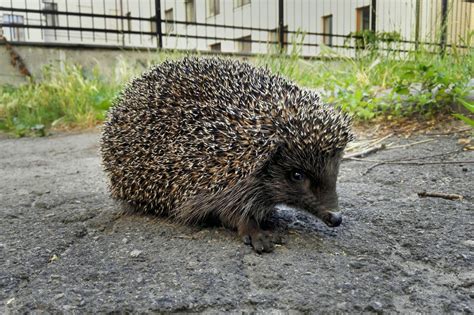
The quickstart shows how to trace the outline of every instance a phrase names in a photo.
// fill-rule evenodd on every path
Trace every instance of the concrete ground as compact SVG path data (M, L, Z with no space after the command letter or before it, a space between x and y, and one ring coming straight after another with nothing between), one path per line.
M204 228L177 226L161 218L136 214L121 214L120 207L109 198L98 154L98 133L56 135L44 138L0 139L0 313L115 312L132 312L203 311L216 314L225 311L373 312L472 313L474 293L473 255L474 243L474 213L473 200L474 164L464 163L412 165L383 164L367 171L374 163L347 161L343 163L338 187L344 220L340 227L332 229L305 214L284 209L279 212L280 219L289 225L289 242L269 254L258 255L240 241L234 232L219 228ZM422 161L473 161L472 151L463 151L454 136L438 136L434 141L379 152L368 157L377 160L422 157L447 152L456 152L426 159ZM425 190L464 195L463 201L419 197L416 193ZM425 135L406 140L392 137L388 141L400 144L425 140Z

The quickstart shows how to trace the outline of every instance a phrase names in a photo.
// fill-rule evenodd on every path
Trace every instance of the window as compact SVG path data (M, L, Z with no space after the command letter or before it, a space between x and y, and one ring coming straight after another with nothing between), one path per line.
M25 28L20 26L24 25L24 17L21 15L16 15L4 14L3 17L3 23L8 24L19 25L17 26L4 26L3 28L3 32L6 37L9 37L9 41L24 41L25 39Z
M271 30L268 34L268 41L271 46L275 46L279 47L279 28L278 28ZM284 30L283 41L284 41L283 48L283 52L285 52L287 51L288 43L288 26L284 26L283 32Z
M174 30L174 17L173 10L172 8L165 11L165 32L168 33L172 33Z
M359 31L366 30L370 29L370 6L364 6L366 7L357 8L356 11L356 31Z
M234 8L240 7L251 3L251 0L234 0Z
M54 11L52 12L45 12L44 14L47 27L48 26L54 26L52 27L58 26L58 14L53 12L58 12L57 3L54 3L44 2L44 6L43 10L46 11Z
M333 36L331 36L333 33L333 15L322 16L323 26L323 33L326 35L323 35L323 43L328 46L332 46L333 42Z
M195 4L194 0L185 0L186 21L187 22L196 22L196 15Z
M243 53L251 53L251 35L247 35L249 36L242 37L237 39L237 51Z
M220 52L221 50L221 43L216 43L212 44L209 46L211 51L216 52Z
M211 17L219 14L220 12L220 0L207 0L207 17Z

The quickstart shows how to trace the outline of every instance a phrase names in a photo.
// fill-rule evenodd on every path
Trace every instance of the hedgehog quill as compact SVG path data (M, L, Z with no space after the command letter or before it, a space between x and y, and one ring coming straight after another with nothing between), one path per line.
M129 83L108 113L101 139L101 154L105 171L109 178L111 195L138 210L164 215L182 224L197 224L211 220L233 229L259 253L272 251L277 240L272 232L261 228L279 203L305 210L332 227L340 225L342 218L338 212L336 185L342 153L346 145L353 137L348 116L321 102L319 94L314 91L300 88L284 78L243 62L216 58L185 58L178 61L167 61L155 67Z

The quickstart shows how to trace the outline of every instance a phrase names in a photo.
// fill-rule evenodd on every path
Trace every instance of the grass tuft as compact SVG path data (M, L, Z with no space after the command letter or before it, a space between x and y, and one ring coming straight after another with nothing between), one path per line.
M292 55L285 57L264 56L258 60L258 64L267 66L273 71L281 74L297 82L301 85L319 90L325 102L333 104L343 110L351 113L358 119L367 120L382 116L393 116L400 117L404 116L421 115L432 116L441 112L449 113L453 109L467 103L466 96L474 90L472 83L474 79L474 49L468 51L456 52L443 56L422 50L412 53L398 54L396 58L389 58L381 54L368 54L361 58L353 59L341 56L335 61L303 60Z
M342 56L326 47L326 54L337 58L332 61L308 60L300 58L301 51L297 44L289 56L267 55L258 57L251 60L258 65L267 67L272 71L283 75L303 86L319 90L325 102L332 104L352 114L359 120L368 120L383 117L404 117L413 115L432 116L441 112L449 112L456 106L469 108L473 106L466 97L469 93L473 94L474 53L473 49L461 51L454 50L451 54L443 56L422 50L414 53L392 54L374 52L367 54L359 54L358 58L353 59ZM111 75L106 76L96 68L88 70L76 65L66 65L62 68L47 66L43 69L42 79L18 87L8 86L0 86L0 130L20 136L45 135L50 128L61 129L94 127L105 119L106 112L125 83L151 65L159 63L166 59L177 59L184 55L179 53L150 54L148 61L133 65L125 59L120 59Z

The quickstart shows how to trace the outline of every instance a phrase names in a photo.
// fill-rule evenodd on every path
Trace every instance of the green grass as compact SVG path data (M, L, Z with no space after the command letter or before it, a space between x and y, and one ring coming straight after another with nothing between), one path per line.
M431 115L441 112L448 112L453 104L473 106L465 101L465 97L469 90L466 83L472 79L474 71L474 51L454 52L444 57L424 51L405 55L390 56L375 52L353 59L338 56L337 61L302 60L298 48L287 57L272 55L256 57L252 62L288 77L303 86L320 90L325 101L353 114L357 119L366 120L381 116ZM118 62L112 76L100 73L97 69L87 70L75 65L68 65L61 69L49 66L45 68L41 79L18 87L0 86L0 130L20 136L31 135L44 135L50 128L88 128L102 122L115 97L126 82L152 64L160 62L165 59L176 59L183 55L175 53L151 54L148 62L140 67L123 59ZM327 54L335 54L329 49Z
M96 68L87 70L77 65L66 65L62 68L49 66L44 67L41 77L36 83L32 81L19 87L7 86L0 86L0 130L19 136L45 135L50 128L60 129L84 129L92 127L105 120L107 109L113 104L113 100L128 80L153 64L161 62L165 59L178 58L179 54L152 54L146 63L138 67L129 63L124 59L119 59L111 75L103 74Z
M469 51L455 52L444 57L424 51L402 55L398 54L395 58L380 54L369 54L358 59L341 58L336 62L312 61L304 61L297 57L297 52L286 58L279 58L267 56L260 59L259 64L269 66L272 71L280 73L298 82L300 85L321 90L324 101L335 105L353 114L356 118L365 120L384 115L396 116L431 115L441 112L448 112L456 105L466 103L465 97L473 87L468 86L468 81L474 78L474 49Z
M43 79L38 83L28 83L16 88L9 86L0 87L0 129L20 136L37 134L44 135L46 129L53 127L60 128L86 128L94 125L103 120L112 100L117 92L119 85L107 83L95 70L88 74L79 66L67 66L62 70L51 68L45 68L43 72Z

